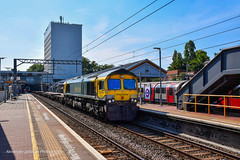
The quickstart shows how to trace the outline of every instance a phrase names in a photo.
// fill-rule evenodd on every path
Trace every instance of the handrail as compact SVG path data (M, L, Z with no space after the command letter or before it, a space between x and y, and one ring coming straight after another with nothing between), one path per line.
M208 107L208 115L210 115L210 108L211 106L215 106L224 108L224 117L226 117L226 108L240 109L240 106L230 106L224 103L226 103L226 98L240 98L240 96L230 95L219 95L197 94L183 94L183 109L185 112L185 106L186 104L190 104L195 105L195 112L197 112L197 105L209 106ZM212 97L218 97L223 98L223 105L219 104L211 104L210 102L210 98ZM208 98L208 102L206 103L197 103L197 97L206 97ZM194 97L194 102L185 102L186 98L184 97L189 96Z

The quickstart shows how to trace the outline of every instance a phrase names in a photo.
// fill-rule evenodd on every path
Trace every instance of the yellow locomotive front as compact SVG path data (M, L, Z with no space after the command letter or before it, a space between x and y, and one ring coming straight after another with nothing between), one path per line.
M107 76L104 82L105 82L105 92L106 108L107 118L111 121L129 121L133 120L136 116L137 112L140 109L137 105L137 77L133 74L130 72L123 72L119 71L114 73Z

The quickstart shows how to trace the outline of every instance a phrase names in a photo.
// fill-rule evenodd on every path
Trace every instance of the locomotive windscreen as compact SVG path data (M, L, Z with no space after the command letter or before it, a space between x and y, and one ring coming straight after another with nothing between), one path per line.
M125 79L123 80L124 88L124 89L128 89L132 90L136 89L136 80L132 79Z
M121 83L120 79L108 79L108 89L111 90L117 90L121 89Z

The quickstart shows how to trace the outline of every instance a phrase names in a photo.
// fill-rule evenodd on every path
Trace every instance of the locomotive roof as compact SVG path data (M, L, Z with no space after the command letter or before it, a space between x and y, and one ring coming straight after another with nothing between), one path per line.
M136 77L137 76L133 73L123 68L117 67L113 68L112 68L105 70L89 74L79 77L76 77L71 79L66 82L71 83L75 83L85 81L91 81L89 80L94 79L98 77L105 77L110 76L116 74L128 74Z

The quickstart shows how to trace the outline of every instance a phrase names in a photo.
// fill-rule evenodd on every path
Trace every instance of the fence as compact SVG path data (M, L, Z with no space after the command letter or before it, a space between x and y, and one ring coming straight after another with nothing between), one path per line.
M222 107L224 110L224 117L226 117L226 108L239 109L240 109L240 96L228 95L213 95L195 94L184 94L183 97L183 109L185 112L185 105L187 104L191 104L195 106L195 112L197 112L197 107L198 105L203 106L207 106L208 108L208 113L210 116L210 107L213 106L218 107ZM212 104L210 103L211 101L211 97L216 97L220 100L223 100L223 104L219 103L215 104L217 103ZM201 103L197 102L197 97L207 98L207 103ZM230 103L231 105L232 98L236 98L236 101L239 103L233 103L239 105L237 106L232 106L227 104ZM186 95L188 99L188 102L184 101L186 100ZM192 98L193 96L194 98L194 99Z

